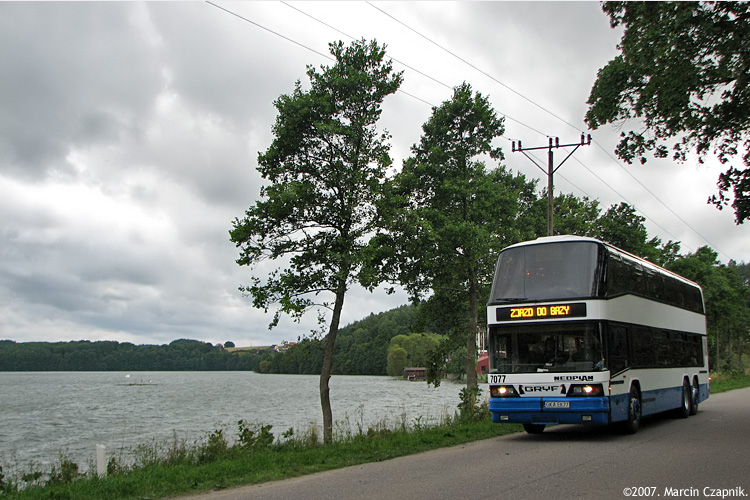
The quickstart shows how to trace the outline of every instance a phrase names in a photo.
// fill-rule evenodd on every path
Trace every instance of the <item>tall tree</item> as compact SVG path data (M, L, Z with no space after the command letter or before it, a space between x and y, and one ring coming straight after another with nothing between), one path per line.
M599 230L598 237L624 250L643 257L646 245L647 231L644 224L645 218L636 214L635 208L623 202L618 205L612 205L598 220Z
M566 234L582 236L597 236L597 224L601 210L597 200L591 200L587 197L578 198L571 194L561 194L555 195L554 204L555 234ZM540 195L535 205L536 215L536 235L547 235L547 215L548 205L546 188Z
M240 287L252 297L254 306L267 311L273 304L278 305L271 326L277 325L281 312L298 319L312 309L328 309L332 313L324 341L324 360L320 378L320 396L323 415L324 442L331 443L333 422L329 387L335 343L346 292L361 278L363 266L363 247L379 223L374 206L380 194L387 167L391 164L388 132L378 132L376 127L384 98L399 89L403 74L394 72L390 61L385 61L385 47L362 39L346 47L340 42L330 44L330 52L335 58L334 66L308 67L310 90L304 90L298 80L291 95L281 95L274 103L278 114L273 130L275 137L270 147L258 157L258 171L270 184L261 189L261 199L246 211L245 217L234 221L230 237L240 250L239 265L256 267L267 259L282 261L281 266L267 275L252 277L252 285ZM368 284L372 286L377 281L368 273Z
M652 151L656 157L668 157L670 144L674 160L685 161L692 150L701 161L712 151L721 162L734 164L719 176L718 194L708 199L720 209L730 203L731 190L737 225L750 218L750 2L604 2L603 10L610 18L612 27L624 26L624 34L618 47L622 52L600 70L588 100L587 122L591 128L635 118L634 131L624 132L616 151L619 157L630 163L636 158L645 164L647 151Z
M479 309L485 309L480 297L490 281L499 249L520 239L524 226L518 219L524 211L530 209L534 196L534 184L526 181L523 176L513 176L502 167L489 170L479 158L483 155L496 160L502 159L502 151L491 143L504 132L503 119L497 117L487 98L473 91L469 84L465 83L455 88L451 99L434 108L431 116L424 125L421 141L412 147L412 156L404 162L403 169L393 181L393 194L398 198L389 205L402 211L393 218L395 224L389 237L383 237L387 248L392 249L397 277L414 299L432 293L450 302L454 311L460 311L465 319L463 334L467 352L465 362L468 387L476 387L476 337L479 330Z

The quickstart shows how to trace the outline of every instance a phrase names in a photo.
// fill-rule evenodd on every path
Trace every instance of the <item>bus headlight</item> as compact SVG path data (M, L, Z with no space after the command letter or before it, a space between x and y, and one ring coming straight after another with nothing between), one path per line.
M603 396L604 392L602 384L574 384L569 387L569 389L566 396L579 397L599 397Z
M495 398L520 397L519 396L515 388L511 385L503 385L499 386L490 386L490 397Z

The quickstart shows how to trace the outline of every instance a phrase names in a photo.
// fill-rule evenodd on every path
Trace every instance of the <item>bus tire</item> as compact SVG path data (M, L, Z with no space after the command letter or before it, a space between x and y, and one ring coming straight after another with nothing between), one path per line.
M687 418L692 412L692 406L693 396L692 392L691 387L687 379L685 379L682 386L681 393L681 404L679 408L675 411L676 416L680 418Z
M626 434L634 434L639 430L642 414L641 398L638 390L636 386L631 386L628 402L628 418L623 424L622 430Z
M534 424L526 423L522 425L524 429L528 434L542 434L545 428L545 424Z
M691 393L691 402L690 415L694 415L698 413L699 399L699 391L700 391L698 379L694 377L693 381Z

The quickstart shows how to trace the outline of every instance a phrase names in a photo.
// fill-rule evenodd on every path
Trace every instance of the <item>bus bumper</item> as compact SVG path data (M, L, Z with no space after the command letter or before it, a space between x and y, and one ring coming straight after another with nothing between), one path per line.
M610 424L610 409L608 397L562 397L524 398L489 398L489 409L494 423L542 424L546 425L563 424Z

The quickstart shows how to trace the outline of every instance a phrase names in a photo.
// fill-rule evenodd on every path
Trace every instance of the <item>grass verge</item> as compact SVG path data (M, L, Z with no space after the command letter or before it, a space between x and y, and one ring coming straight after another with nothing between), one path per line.
M712 373L710 388L712 394L719 393L739 388L750 387L750 375L743 373Z
M325 446L320 442L317 429L313 428L296 433L291 429L277 439L270 433L270 426L250 425L243 421L238 422L239 433L235 443L229 445L224 429L216 430L192 445L177 441L136 447L135 463L127 466L119 464L114 458L109 461L107 476L99 477L92 473L80 474L77 465L62 457L50 473L15 473L5 478L0 468L0 500L136 500L162 498L282 479L359 464L386 460L402 456L517 432L522 426L492 424L485 404L479 404L475 393L474 405L464 404L462 411L434 426L425 426L418 418L409 426L404 419L390 429L384 422L364 430L360 425L353 431L349 425L338 425L334 443Z

